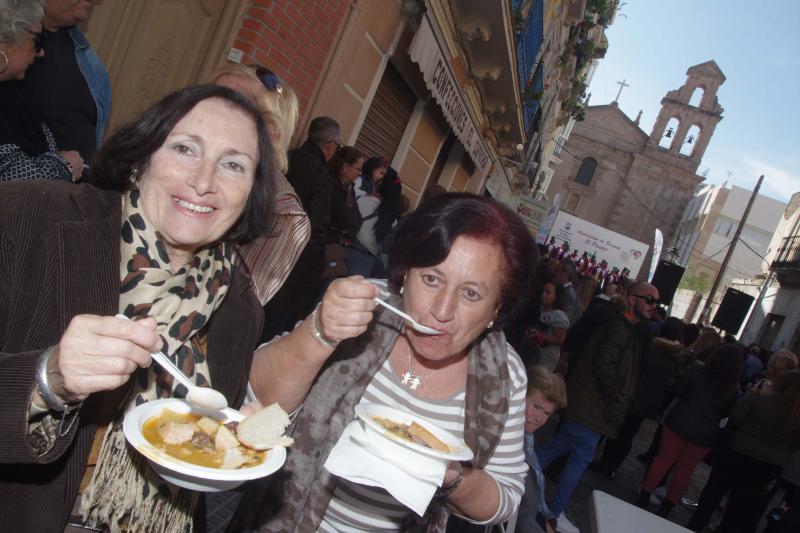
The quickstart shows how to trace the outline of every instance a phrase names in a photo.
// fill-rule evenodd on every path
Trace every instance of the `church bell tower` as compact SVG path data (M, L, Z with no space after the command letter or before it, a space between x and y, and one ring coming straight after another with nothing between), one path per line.
M687 71L687 80L679 89L668 92L661 102L662 106L648 141L648 145L664 150L682 159L689 159L693 173L697 169L717 124L722 118L723 108L718 104L717 89L725 82L726 78L714 60L690 67Z

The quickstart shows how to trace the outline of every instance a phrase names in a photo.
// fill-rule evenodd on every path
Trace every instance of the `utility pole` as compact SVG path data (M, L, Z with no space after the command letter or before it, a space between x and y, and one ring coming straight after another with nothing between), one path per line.
M737 228L729 246L706 302L699 318L699 322L703 324L707 323L710 310L714 298L728 265L745 224L763 181L765 175L761 175L753 191Z

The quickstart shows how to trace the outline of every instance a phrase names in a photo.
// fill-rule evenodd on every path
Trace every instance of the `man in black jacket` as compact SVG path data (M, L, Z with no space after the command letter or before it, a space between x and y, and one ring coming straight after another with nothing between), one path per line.
M648 283L638 282L631 286L628 293L626 310L616 308L612 302L595 312L594 327L574 361L567 383L568 401L565 421L560 427L555 437L542 448L538 455L542 468L546 468L557 458L568 453L568 459L559 479L556 491L549 509L558 519L558 530L566 533L577 531L563 513L586 468L591 461L601 436L615 438L625 418L636 384L642 355L649 347L649 322L658 299L658 290Z
M309 241L285 283L265 307L265 324L262 339L267 340L285 331L291 331L298 320L302 320L308 314L320 291L322 273L324 269L326 236L330 217L332 189L332 181L326 165L340 147L340 125L331 117L321 116L313 119L309 125L308 138L302 146L289 152L289 164L287 178L297 194L310 220L311 234Z

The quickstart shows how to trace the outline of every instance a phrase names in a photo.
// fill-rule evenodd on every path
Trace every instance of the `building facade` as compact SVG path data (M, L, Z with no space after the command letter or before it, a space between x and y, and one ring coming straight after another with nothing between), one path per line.
M302 143L310 119L320 115L331 115L342 124L344 142L357 146L369 155L386 155L400 174L412 207L430 185L439 184L451 190L487 192L510 204L516 195L527 192L539 160L542 130L570 93L563 88L588 57L602 54L601 44L588 46L585 37L603 34L596 22L586 23L587 14L603 22L609 17L590 10L596 3L613 15L617 1L557 0L306 0L299 2L288 0L150 0L146 2L106 0L97 4L85 31L109 70L114 96L109 132L131 119L162 96L183 86L211 81L215 72L231 63L260 64L272 70L298 94L301 115L292 144ZM416 60L410 56L415 44L432 35L427 48L418 47ZM426 72L420 60L435 70L438 61L431 54L443 59L440 73Z
M796 353L800 350L800 193L794 193L782 214L766 254L766 266L761 274L750 279L733 280L732 287L751 294L755 298L741 335L741 341L747 344L755 343L767 350L789 349Z
M700 286L707 285L709 289L719 270L749 200L752 192L734 185L730 189L724 186L704 185L689 203L685 209L672 246L672 260L686 268L686 277L695 278ZM722 293L733 278L750 278L762 272L765 265L765 257L770 250L770 244L787 204L760 194L756 198L721 283Z
M716 91L726 78L713 60L688 68L686 82L677 90L669 91L662 100L659 114L649 135L639 127L639 117L633 120L623 113L615 103L588 107L585 120L576 123L567 142L554 151L558 163L545 195L551 200L559 193L563 210L639 241L652 244L655 229L661 229L666 244L674 241L683 212L703 178L696 173L717 124L722 118L723 108L718 104Z
M303 0L221 0L128 2L124 0L108 0L98 4L85 30L110 72L114 97L110 130L131 119L164 94L189 84L206 82L229 62L260 64L274 71L299 97L301 117L292 144L300 144L312 117L330 115L342 124L342 141L362 149L367 155L386 155L402 177L405 193L414 207L426 188L436 183L450 190L482 192L491 179L493 195L510 199L516 165L506 166L499 157L527 144L516 48L517 23L511 0L494 2L475 0Z

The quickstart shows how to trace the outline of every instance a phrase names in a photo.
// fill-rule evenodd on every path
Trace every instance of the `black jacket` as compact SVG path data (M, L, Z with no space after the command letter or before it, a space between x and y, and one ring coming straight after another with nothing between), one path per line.
M714 377L704 372L703 367L699 365L691 367L678 377L670 389L670 393L679 399L668 415L665 424L668 428L684 439L696 445L711 447L715 445L720 432L719 425L721 419L725 418L736 401L738 390L735 385L726 391L720 391Z
M567 408L567 418L579 422L608 437L615 438L628 412L638 377L641 356L649 347L650 335L646 320L633 324L612 303L597 309L591 319L593 325L587 341L578 354L570 363L574 367L570 372L567 384L568 401Z
M679 342L666 339L656 336L647 355L643 358L639 378L631 406L631 413L649 419L654 419L658 416L664 397L680 367L683 348Z
M308 215L311 227L311 233L309 241L284 284L264 308L267 314L278 312L290 316L285 324L276 329L284 330L298 319L304 318L320 292L322 275L325 265L325 247L331 213L332 183L323 152L316 143L309 139L302 146L289 152L289 168L286 176L299 198L303 208Z

